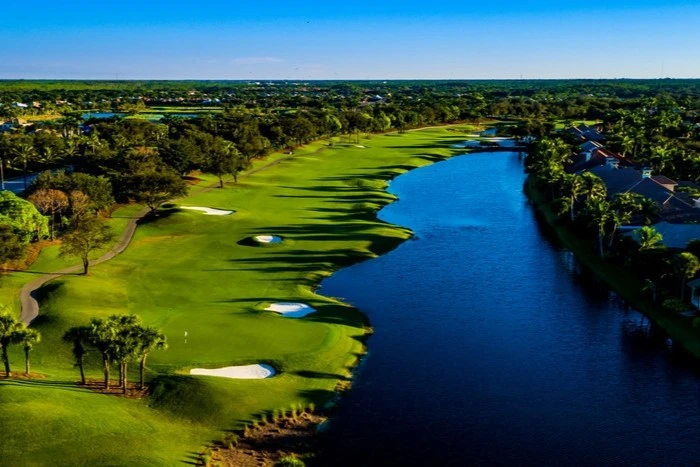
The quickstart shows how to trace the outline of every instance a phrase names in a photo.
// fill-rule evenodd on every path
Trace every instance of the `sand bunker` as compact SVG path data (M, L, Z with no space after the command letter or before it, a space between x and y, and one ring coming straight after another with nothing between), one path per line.
M282 242L282 238L278 236L274 235L257 235L259 236L254 236L253 238L256 242L263 243L278 243Z
M191 206L180 206L181 209L200 211L208 215L215 215L220 216L233 214L234 211L228 210L224 210L212 208L205 207Z
M366 149L367 147L363 145L353 145L358 148Z
M277 302L279 303L274 303L268 306L265 310L276 312L286 317L297 318L303 317L316 311L313 307L303 303L287 302Z
M262 364L253 364L255 365L235 366L227 367L216 369L202 369L198 368L190 370L190 375L197 375L221 377L235 379L265 379L273 376L277 373L274 368L268 365Z

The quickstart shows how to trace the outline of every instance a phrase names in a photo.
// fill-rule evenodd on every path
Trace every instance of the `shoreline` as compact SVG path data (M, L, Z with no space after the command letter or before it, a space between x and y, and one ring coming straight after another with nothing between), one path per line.
M316 457L324 452L324 440L320 438L321 431L318 427L322 424L326 426L332 422L337 404L341 402L344 393L351 389L358 370L367 354L367 341L373 333L370 320L365 312L342 299L326 296L319 292L323 280L341 270L369 260L375 259L389 253L414 236L414 232L410 228L395 224L389 223L379 218L379 213L388 206L398 201L398 197L389 191L391 181L403 175L418 169L424 168L457 157L484 152L522 152L521 148L505 147L498 148L450 148L453 154L439 159L431 160L428 164L417 165L385 179L383 190L395 198L376 209L373 213L373 221L383 223L408 233L407 237L395 240L381 251L376 251L372 257L363 257L337 268L324 277L320 278L313 288L313 292L328 298L339 301L360 313L366 322L367 327L362 342L364 348L362 353L353 364L350 370L351 375L349 380L339 380L335 392L335 397L320 410L315 413L317 417L322 417L323 421L318 421L298 428L306 438L312 438L315 449L308 460L311 465L315 465ZM261 459L270 460L271 458L266 446L257 449L251 449L251 445L246 442L248 430L244 430L238 433L243 446L233 445L225 440L216 444L212 447L219 457L215 460L229 459L246 460ZM286 425L288 418L271 424L264 419L253 423L254 432L264 431L268 442L273 445L285 442L277 436L279 424ZM272 464L257 464L267 466ZM308 450L305 455L310 455ZM308 412L309 408L303 409Z
M632 306L662 329L674 342L679 344L691 355L695 358L700 358L700 340L693 330L692 326L685 325L683 318L670 316L662 311L658 306L638 294L644 285L626 270L601 260L595 255L585 250L584 241L564 225L558 225L557 218L539 192L532 184L532 180L529 176L525 182L523 188L524 193L535 209L555 235L561 245L573 253L576 260L593 272L613 290Z

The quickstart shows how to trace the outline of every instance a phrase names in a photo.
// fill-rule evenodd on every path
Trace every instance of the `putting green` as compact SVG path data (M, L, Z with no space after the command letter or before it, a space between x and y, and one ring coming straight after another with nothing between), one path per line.
M172 208L163 210L158 220L141 225L126 252L92 269L90 276L65 276L41 288L41 314L34 324L42 333L43 341L32 354L33 371L47 375L42 380L0 382L0 425L5 437L0 446L0 459L11 465L52 463L130 465L168 465L190 460L206 443L266 413L314 404L319 407L333 400L338 381L347 378L361 351L367 323L360 312L338 301L314 294L313 288L336 269L387 251L411 235L408 230L376 220L374 212L395 198L385 192L386 180L410 169L449 157L455 152L449 147L471 130L435 129L372 137L359 148L349 143L314 143L288 157L277 154L257 163L252 173L223 189L193 190L191 195L177 203L236 211L232 216L209 216L195 211ZM90 392L73 385L78 376L72 362L70 347L60 341L65 329L111 313L135 313L148 324L160 327L168 337L169 350L150 355L147 376L154 391L143 400L129 400ZM256 363L269 364L279 372L273 379L239 380L188 375L191 368L218 368ZM318 311L301 319L288 319L263 309L274 302L303 302ZM252 248L238 244L240 239L272 232L285 239L273 248ZM0 280L0 297L9 297L35 274L12 274ZM64 266L49 249L32 269ZM88 356L88 378L101 378L97 355ZM16 370L23 364L19 348L10 353ZM135 364L129 379L136 379Z

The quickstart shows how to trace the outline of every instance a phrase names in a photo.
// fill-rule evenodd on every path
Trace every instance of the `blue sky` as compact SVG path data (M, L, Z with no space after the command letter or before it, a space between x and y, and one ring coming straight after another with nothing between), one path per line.
M467 1L391 1L312 2L300 0L246 2L217 0L204 2L128 0L117 2L6 2L3 6L0 33L0 78L193 79L428 79L567 78L676 77L700 77L700 1L646 1L569 2L548 0L475 2Z

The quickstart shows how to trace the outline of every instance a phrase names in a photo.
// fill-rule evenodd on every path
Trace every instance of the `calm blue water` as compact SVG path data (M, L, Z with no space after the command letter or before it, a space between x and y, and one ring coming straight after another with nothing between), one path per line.
M522 192L523 167L516 153L488 153L463 156L397 177L390 188L401 200L380 212L381 219L413 228L417 236L383 257L342 270L323 282L322 294L343 297L368 314L376 333L368 340L369 354L360 369L354 387L342 401L329 432L329 465L408 465L688 465L700 462L700 379L692 364L609 290L577 265L571 254L556 247L538 221Z

